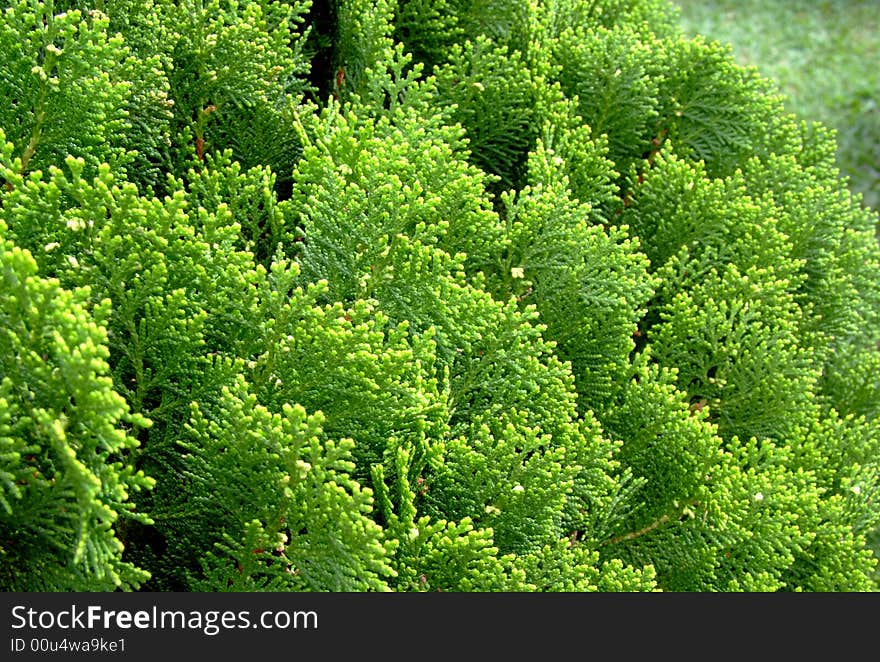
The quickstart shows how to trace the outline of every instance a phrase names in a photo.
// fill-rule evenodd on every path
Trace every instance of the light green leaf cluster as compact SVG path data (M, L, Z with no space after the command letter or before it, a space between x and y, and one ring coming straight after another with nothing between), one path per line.
M491 261L501 235L500 223L485 196L486 176L464 159L460 132L432 118L426 121L404 106L386 117L361 119L352 112L338 114L332 107L303 126L305 148L294 174L292 204L301 212L300 224L304 237L300 261L306 279L327 279L334 297L343 300L369 296L375 278L363 283L363 279L388 259L388 248L400 234L451 253L465 252L471 265L479 266Z
M7 226L0 220L0 260L0 370L0 488L0 582L8 590L71 591L138 587L149 575L122 559L125 524L137 520L149 524L149 517L134 510L130 493L153 486L154 481L132 467L131 459L138 447L134 427L149 427L149 420L131 413L125 400L115 392L109 375L106 322L109 315L109 300L93 306L89 289L64 290L56 279L41 278L32 255L8 239Z
M0 23L0 91L5 101L0 107L0 124L20 160L18 168L20 174L57 164L71 153L85 160L92 173L102 162L117 167L124 166L128 158L124 137L130 126L127 106L132 84L122 77L125 66L120 64L130 53L121 36L108 34L108 17L98 11L70 11L55 13L52 3L21 1L4 6Z
M322 414L308 416L301 406L284 404L279 414L270 413L251 393L243 376L238 377L233 387L224 387L214 413L204 412L194 403L187 441L180 441L187 458L183 475L189 498L188 515L207 523L196 538L189 532L190 549L203 549L214 539L218 549L205 555L206 577L191 584L191 589L205 591L302 590L347 591L388 589L387 579L395 573L387 562L396 542L384 539L382 528L369 517L372 504L371 494L350 477L356 466L351 457L354 444L351 440L322 440Z

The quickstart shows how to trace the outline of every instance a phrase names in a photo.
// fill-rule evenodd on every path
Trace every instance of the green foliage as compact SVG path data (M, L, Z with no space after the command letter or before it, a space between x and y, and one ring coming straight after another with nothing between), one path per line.
M308 0L300 3L223 2L219 0L177 3L163 0L156 3L165 32L153 47L170 56L168 77L175 110L173 132L181 159L194 156L200 160L205 152L230 149L243 166L268 165L286 179L296 158L298 147L290 126L293 109L306 86L304 80L308 65L302 54L302 35L297 27L309 5Z
M437 72L438 85L441 91L440 103L447 104L455 109L453 119L465 128L474 163L486 172L497 175L505 188L520 185L523 179L526 157L537 136L536 131L540 124L536 106L542 81L535 77L519 52L509 53L505 46L495 44L487 37L481 35L473 42L453 46L448 57L450 63Z
M835 148L841 171L850 181L850 188L862 198L861 203L876 210L880 204L880 81L880 70L875 66L880 48L880 32L874 3L858 0L678 0L682 26L688 34L700 33L723 42L732 42L737 62L759 67L762 73L776 80L785 96L785 107L805 119L821 121L836 132Z
M505 236L501 243L502 259L492 274L493 289L503 298L514 296L520 303L537 307L560 356L571 363L576 378L582 409L603 410L619 385L618 381L628 368L630 354L634 348L633 336L655 284L647 272L648 265L625 227L604 227L592 224L594 213L591 205L573 201L568 192L565 161L539 143L529 162L531 178L535 183L522 189L515 200L505 195ZM604 168L594 175L611 177L607 163L600 163Z
M282 405L280 414L272 414L250 394L243 376L239 376L233 389L224 388L214 416L209 417L195 404L188 428L192 441L181 442L185 455L189 516L218 527L216 531L182 531L189 539L177 542L181 550L205 550L206 579L194 583L191 589L204 591L243 590L322 590L345 591L387 589L386 578L394 572L386 560L395 543L384 541L382 529L370 518L371 496L349 477L356 465L351 461L352 440L320 441L322 415L308 416L301 406ZM209 541L216 539L219 553L210 550Z
M0 89L12 103L0 107L0 491L0 585L13 590L356 591L876 591L880 468L880 251L876 215L851 195L836 166L834 133L786 114L773 83L734 63L730 49L680 33L673 8L661 0L445 2L115 2L21 3L5 8L0 33Z
M150 421L130 413L126 401L114 391L109 375L106 322L109 312L109 299L93 307L88 288L64 290L56 280L39 277L34 257L7 239L7 226L0 222L3 237L0 300L0 375L0 457L3 461L0 479L0 555L3 559L0 582L5 590L108 590L137 587L148 575L122 559L125 524L135 518L149 524L149 518L133 508L129 492L150 488L154 481L133 467L137 445L132 426L147 427Z
M61 162L68 153L86 160L92 171L103 162L119 168L126 162L127 105L132 85L124 76L128 50L120 36L108 34L108 18L99 12L54 12L52 3L20 1L4 7L0 32L0 91L5 99L0 110L0 124L20 159L19 173L33 171Z
M330 109L303 127L305 149L295 171L292 204L299 210L303 242L300 260L306 279L327 279L335 297L341 300L369 296L371 285L360 281L384 259L387 244L402 234L453 253L465 252L471 264L482 265L491 260L500 234L499 221L485 197L486 176L463 159L460 131L434 120L425 123L406 108L399 108L386 117L361 119L352 112L342 115Z
M560 63L559 77L564 91L568 97L577 100L579 114L596 134L608 136L609 156L618 167L625 171L629 165L651 149L651 142L658 133L659 116L658 107L658 77L652 69L652 59L645 56L657 47L636 31L628 29L614 30L602 27L591 29L585 33L573 26L564 30L558 39L552 42L555 49L554 59Z

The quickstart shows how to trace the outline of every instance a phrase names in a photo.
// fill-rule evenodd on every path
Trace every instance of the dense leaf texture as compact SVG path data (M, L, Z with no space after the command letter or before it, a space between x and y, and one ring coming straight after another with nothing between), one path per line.
M727 48L680 34L672 8L661 0L445 1L340 0L332 2L118 0L105 2L14 2L3 7L0 40L0 587L7 590L395 591L849 591L876 590L880 475L880 262L876 214L853 199L835 168L833 135L784 113L773 83L735 64Z

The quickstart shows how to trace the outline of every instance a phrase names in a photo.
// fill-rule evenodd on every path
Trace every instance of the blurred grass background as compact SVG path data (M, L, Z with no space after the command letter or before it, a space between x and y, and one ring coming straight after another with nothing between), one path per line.
M732 45L735 58L742 64L755 65L765 75L775 79L786 96L788 109L809 120L819 120L837 131L839 166L842 174L850 179L850 189L862 196L864 204L880 211L880 0L674 0L681 10L681 22L688 35L699 34Z

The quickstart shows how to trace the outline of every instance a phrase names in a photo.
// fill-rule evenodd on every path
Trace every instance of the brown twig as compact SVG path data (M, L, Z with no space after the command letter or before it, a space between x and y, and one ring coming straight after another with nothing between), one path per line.
M607 545L611 545L632 540L647 534L661 526L671 521L673 517L680 518L693 507L699 507L699 501L693 501L685 504L677 515L664 514L659 518L641 529L614 537L600 544L602 546Z
M640 537L648 533L669 521L670 519L669 515L663 515L657 520L637 531L614 537L604 543L605 545L612 544L616 544Z

